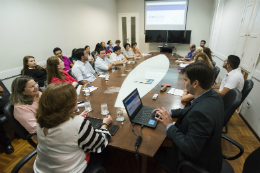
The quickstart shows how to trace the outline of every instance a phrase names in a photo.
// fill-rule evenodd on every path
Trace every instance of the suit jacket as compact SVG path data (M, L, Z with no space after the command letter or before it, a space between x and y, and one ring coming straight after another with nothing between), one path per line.
M172 117L178 117L178 125L177 123L169 128L167 131L167 136L172 139L174 143L173 148L175 152L174 161L177 166L181 161L188 160L202 167L212 173L219 173L221 169L222 165L222 161L221 136L223 126L224 118L224 105L223 100L219 94L211 88L210 90L202 95L198 98L188 107L181 109L171 110Z

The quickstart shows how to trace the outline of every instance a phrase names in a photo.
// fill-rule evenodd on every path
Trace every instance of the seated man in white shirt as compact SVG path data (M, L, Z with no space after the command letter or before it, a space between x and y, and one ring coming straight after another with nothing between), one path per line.
M110 60L116 64L116 65L120 65L124 63L124 62L128 62L128 61L121 53L121 47L117 46L114 47L114 52L111 54L110 59Z
M223 79L222 82L213 86L214 89L219 88L219 89L218 93L223 97L229 90L235 88L239 90L240 91L242 91L244 84L244 80L243 76L239 67L240 62L240 58L234 55L229 55L227 59L224 61L223 68L225 68L227 71L228 72Z
M100 75L109 70L112 68L113 67L111 66L116 64L110 60L110 59L106 57L106 54L105 49L101 48L100 48L97 50L98 54L97 58L95 62L95 69L98 75Z
M79 49L77 49L75 53L76 57L78 60L78 62L77 60L72 68L72 73L75 78L76 76L76 78L80 85L83 85L87 83L88 82L93 82L96 78L97 76L94 69L92 67L88 61L88 56L89 56L85 49L81 48Z

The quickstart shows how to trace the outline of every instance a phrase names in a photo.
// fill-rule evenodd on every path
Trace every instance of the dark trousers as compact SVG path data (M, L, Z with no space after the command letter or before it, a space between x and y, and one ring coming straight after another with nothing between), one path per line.
M107 161L108 161L109 155L108 149L107 148L105 149L100 153L90 153L90 159L86 169L85 169L83 173L88 173L99 167L104 167Z

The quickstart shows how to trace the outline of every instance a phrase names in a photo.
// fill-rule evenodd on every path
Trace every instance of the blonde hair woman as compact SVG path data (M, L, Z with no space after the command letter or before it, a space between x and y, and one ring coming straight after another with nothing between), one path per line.
M203 61L213 69L214 68L209 57L204 53L201 53L197 54L197 55L194 60L194 62L199 61Z
M67 72L63 70L64 68L64 62L59 58L55 56L51 56L53 57L48 58L47 63L47 82L50 83L71 83L75 88L78 84L77 80L70 76Z

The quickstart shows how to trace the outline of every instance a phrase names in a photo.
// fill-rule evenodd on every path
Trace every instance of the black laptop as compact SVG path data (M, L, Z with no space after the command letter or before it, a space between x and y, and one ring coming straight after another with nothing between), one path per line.
M131 122L153 128L155 128L158 122L155 118L155 113L152 113L152 111L156 108L145 106L144 107L141 101L140 96L137 89L136 89L126 97L123 101L124 106Z

